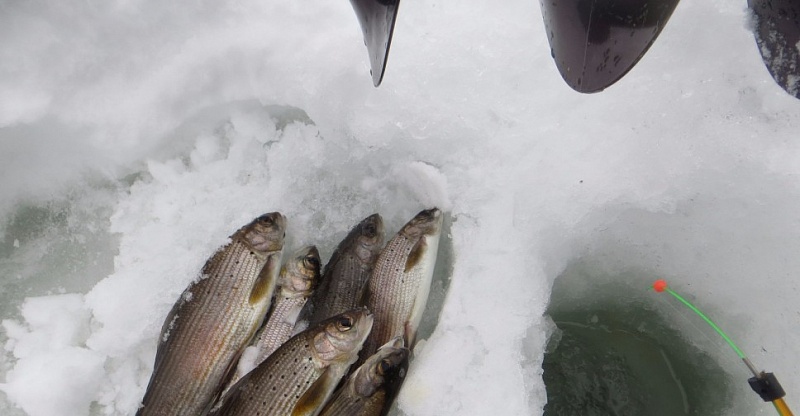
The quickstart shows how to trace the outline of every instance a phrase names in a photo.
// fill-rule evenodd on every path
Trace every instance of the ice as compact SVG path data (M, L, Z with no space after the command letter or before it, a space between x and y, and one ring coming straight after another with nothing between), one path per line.
M395 413L413 415L540 415L546 400L540 364L553 326L545 313L555 279L580 269L569 290L576 303L592 299L645 302L672 320L677 330L743 381L747 374L734 355L703 337L683 315L653 299L647 288L657 276L701 306L762 367L777 374L792 401L800 387L795 346L800 342L800 288L795 275L800 268L800 186L800 103L776 86L763 65L742 5L726 1L682 2L650 51L624 79L600 94L581 95L569 90L554 68L537 1L423 0L402 4L383 86L373 89L360 29L348 2L313 0L298 2L219 1L177 6L150 0L70 3L6 2L0 15L0 286L5 354L0 359L0 413L14 415L133 415L148 383L161 327L168 311L211 253L236 229L264 212L279 211L288 217L287 250L316 243L325 261L354 223L380 211L391 234L421 209L436 205L447 213L431 300L421 336ZM772 410L744 388L730 402L766 414Z
M3 320L3 327L11 340L6 345L6 349L11 351L16 359L14 369L7 374L6 382L0 386L12 401L20 406L29 415L49 415L62 414L67 409L74 414L88 414L91 403L96 400L96 394L105 378L103 354L82 348L89 333L90 311L85 307L81 294L27 298L20 311L27 325L23 327L13 321Z

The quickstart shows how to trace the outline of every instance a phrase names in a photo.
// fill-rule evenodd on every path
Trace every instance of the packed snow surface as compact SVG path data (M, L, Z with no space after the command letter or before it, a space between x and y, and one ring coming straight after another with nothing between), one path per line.
M188 4L148 0L70 2L8 1L0 5L0 302L4 353L0 359L0 413L12 415L133 415L152 371L158 333L168 310L214 250L236 229L261 213L279 211L288 217L287 249L316 243L325 261L350 228L368 214L382 213L390 236L421 209L438 205L447 216L428 316L396 411L409 415L540 415L546 399L540 364L552 326L545 313L553 283L570 265L581 264L590 277L574 284L575 303L598 296L618 302L650 300L656 311L664 308L646 288L659 276L702 306L759 365L777 374L790 398L800 396L800 289L800 103L776 86L763 65L741 1L683 1L651 50L625 78L602 93L582 96L566 87L551 59L538 2L530 0L407 1L402 4L383 86L373 89L360 29L348 1L205 1ZM674 324L742 382L748 375L732 353L702 337L682 319ZM729 409L729 414L771 413L751 392L737 400L758 410Z

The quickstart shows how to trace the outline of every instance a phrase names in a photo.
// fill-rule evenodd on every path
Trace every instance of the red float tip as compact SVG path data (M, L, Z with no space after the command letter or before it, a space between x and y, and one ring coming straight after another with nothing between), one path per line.
M667 285L666 281L662 279L659 279L654 282L653 287L655 291L660 293L665 291L667 289Z

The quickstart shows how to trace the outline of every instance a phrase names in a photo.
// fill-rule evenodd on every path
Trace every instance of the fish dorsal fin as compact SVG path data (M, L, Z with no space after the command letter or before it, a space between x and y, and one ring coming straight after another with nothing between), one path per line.
M427 244L424 237L421 237L417 242L412 248L407 258L404 270L404 272L408 272L420 262L424 255L427 248Z
M280 255L271 254L267 258L267 260L264 266L253 285L248 302L252 305L271 299L275 289L277 278L277 271L280 265Z
M334 389L340 380L341 376L338 371L334 371L331 367L327 367L312 385L306 391L299 399L292 411L291 416L303 416L316 415L320 411L332 394Z

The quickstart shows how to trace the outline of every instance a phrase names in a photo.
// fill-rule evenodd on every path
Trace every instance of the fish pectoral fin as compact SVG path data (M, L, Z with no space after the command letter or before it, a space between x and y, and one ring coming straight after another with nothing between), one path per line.
M316 414L317 411L321 409L331 395L334 389L339 382L341 378L340 372L334 371L328 366L317 379L298 400L290 416L303 416Z
M419 238L418 242L413 246L406 260L404 271L406 273L408 272L415 266L420 262L424 255L428 246L425 238Z
M266 262L253 285L249 298L249 304L254 305L266 301L270 301L274 292L277 280L277 270L279 270L280 262L280 255L270 254L267 258Z
M407 345L409 349L413 348L415 342L416 332L417 332L415 327L414 329L410 322L407 321L404 326L404 334L405 345Z

